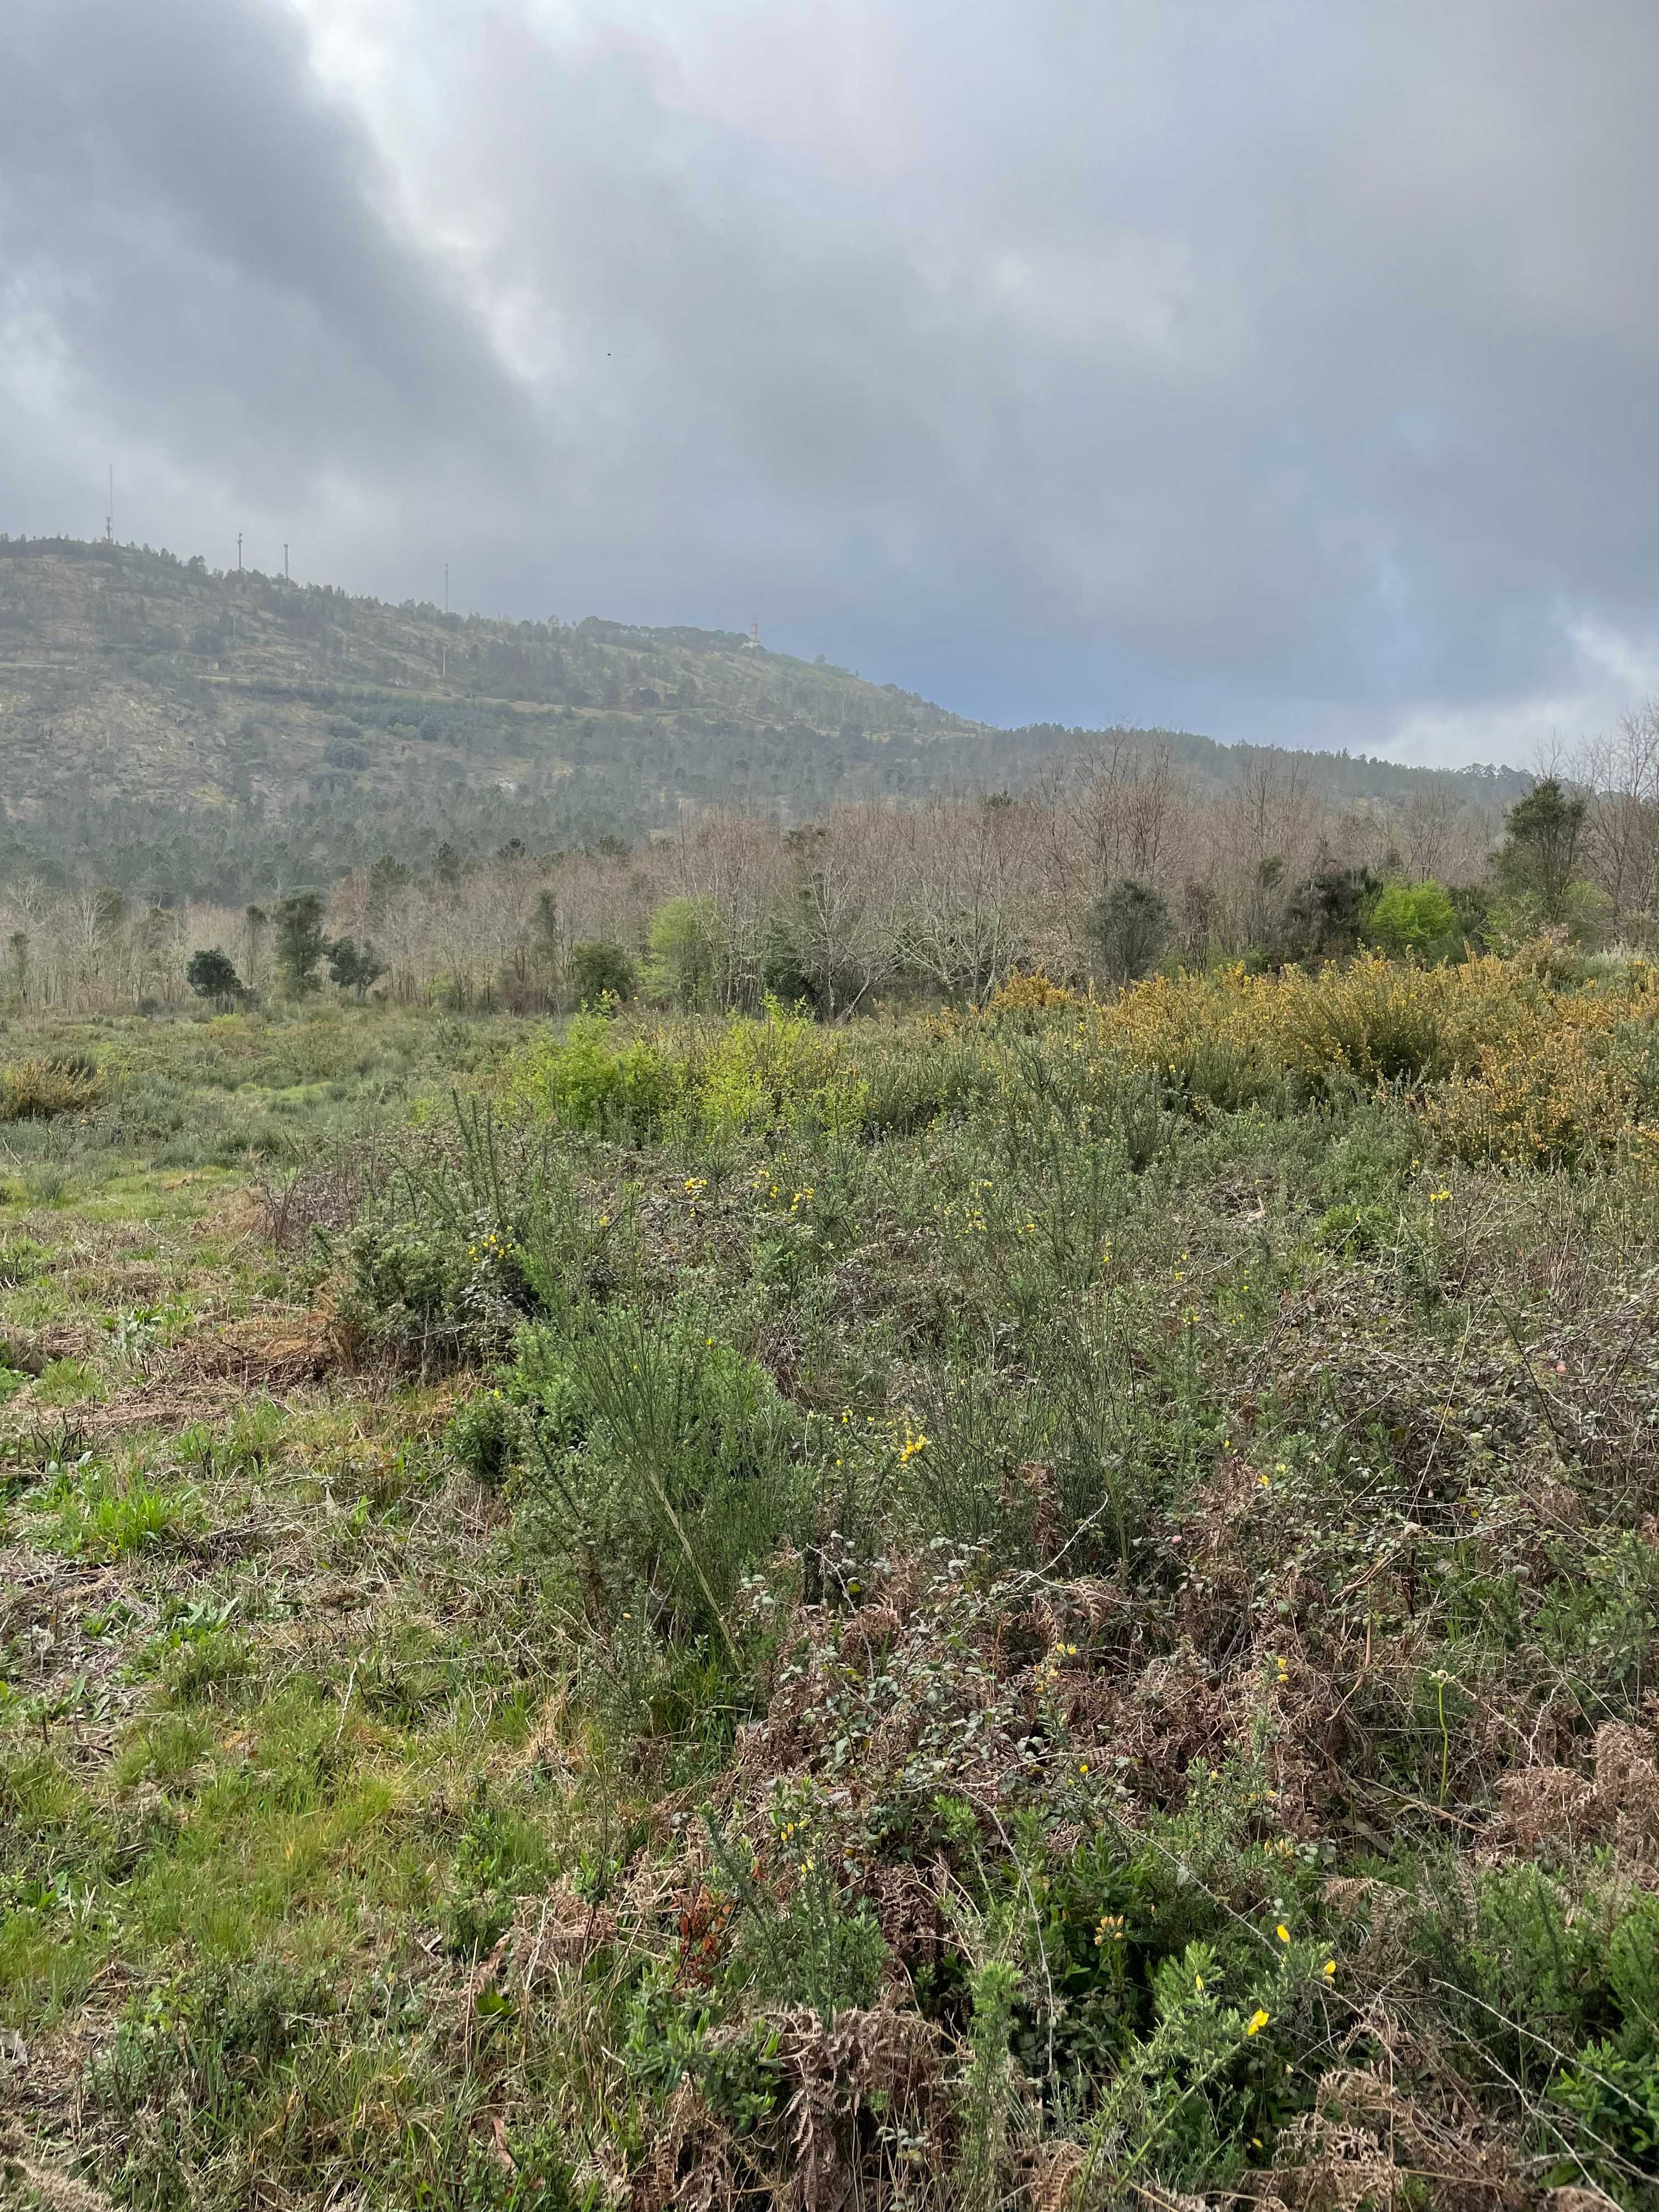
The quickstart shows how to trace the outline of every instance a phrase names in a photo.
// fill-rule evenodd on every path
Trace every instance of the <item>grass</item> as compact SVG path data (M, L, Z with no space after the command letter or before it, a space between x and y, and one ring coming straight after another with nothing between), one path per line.
M1 1238L0 2021L27 2049L0 2167L45 2203L80 2180L132 2207L1146 2203L1526 2205L1565 2186L1651 2207L1659 2107L1659 1197L1650 1146L1653 1000L1639 975L1580 988L1491 962L1433 976L1366 961L1327 976L1158 982L1106 1008L1023 981L980 1013L825 1032L790 1019L563 1031L380 1015L121 1025L8 1039L20 1059L97 1066L94 1111L11 1126Z

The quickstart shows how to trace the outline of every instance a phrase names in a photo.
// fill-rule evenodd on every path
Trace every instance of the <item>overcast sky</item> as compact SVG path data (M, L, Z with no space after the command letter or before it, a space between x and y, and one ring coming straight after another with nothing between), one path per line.
M1511 758L1606 726L1659 683L1659 6L1636 0L7 0L0 13L0 529L100 535L113 459L117 534L233 565L239 528L250 561L386 596L441 598L484 611L747 628L997 721L1146 722L1452 761Z

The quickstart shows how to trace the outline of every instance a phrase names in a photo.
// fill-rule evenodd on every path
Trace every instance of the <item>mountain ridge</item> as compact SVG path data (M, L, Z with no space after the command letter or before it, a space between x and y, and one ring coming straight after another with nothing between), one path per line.
M417 864L447 842L465 854L517 837L538 849L660 834L690 810L720 805L792 827L844 800L911 803L943 787L1017 790L1091 737L1159 744L1203 782L1231 781L1251 752L1177 730L1088 733L1052 724L1000 730L828 662L777 653L737 632L639 625L592 615L574 623L517 622L374 598L101 540L0 538L0 740L7 763L0 825L0 879L96 878L149 896L251 896L288 883L331 878L389 851ZM1437 771L1309 750L1297 756L1325 796L1361 805L1398 804L1426 781L1449 777L1496 805L1522 793L1529 780L1516 770Z

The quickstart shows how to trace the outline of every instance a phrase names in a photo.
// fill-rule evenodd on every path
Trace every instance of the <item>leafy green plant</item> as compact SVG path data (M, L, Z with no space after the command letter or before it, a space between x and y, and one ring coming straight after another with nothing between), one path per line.
M202 1522L199 1496L189 1488L170 1489L155 1486L142 1471L119 1472L89 1456L71 1466L50 1468L37 1496L41 1510L51 1516L50 1540L56 1548L70 1555L95 1560L112 1560L184 1540Z
M1452 898L1443 886L1431 879L1414 884L1395 881L1385 885L1370 910L1365 930L1370 940L1393 957L1431 957L1455 948L1456 915Z
M1659 2056L1652 2050L1629 2057L1611 2042L1591 2042L1576 2054L1573 2063L1558 2071L1550 2086L1550 2104L1573 2117L1569 2124L1575 2156L1557 2164L1550 2177L1556 2186L1573 2185L1587 2177L1621 2204L1637 2208L1651 2200L1642 2179L1659 2171Z
M461 1465L486 1489L500 1490L508 1479L518 1446L520 1428L514 1407L497 1388L480 1392L466 1401L452 1417L445 1433L445 1443Z
M445 1913L446 1936L452 1948L467 1954L486 1952L510 1922L517 1899L545 1881L550 1862L545 1838L533 1824L497 1802L481 1784L475 1796L457 1850Z
M562 1042L546 1046L523 1062L520 1079L526 1097L562 1124L576 1129L644 1137L659 1125L674 1094L674 1082L669 1066L654 1047L644 1038L617 1045L604 1017L585 1012L571 1019Z
M721 1879L737 1904L737 1924L726 1971L729 1980L769 2005L805 2005L830 2026L842 2009L870 2006L878 1990L886 1947L868 1901L849 1903L836 1879L827 1837L807 1802L786 1790L772 1808L774 1868L764 1880L747 1863L743 1846L727 1839L707 1808L702 1817Z

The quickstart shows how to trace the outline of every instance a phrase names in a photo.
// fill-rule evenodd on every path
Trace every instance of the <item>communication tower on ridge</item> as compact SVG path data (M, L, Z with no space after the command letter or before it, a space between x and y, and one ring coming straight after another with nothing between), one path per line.
M751 621L748 637L744 642L744 649L750 651L759 650L758 623Z

